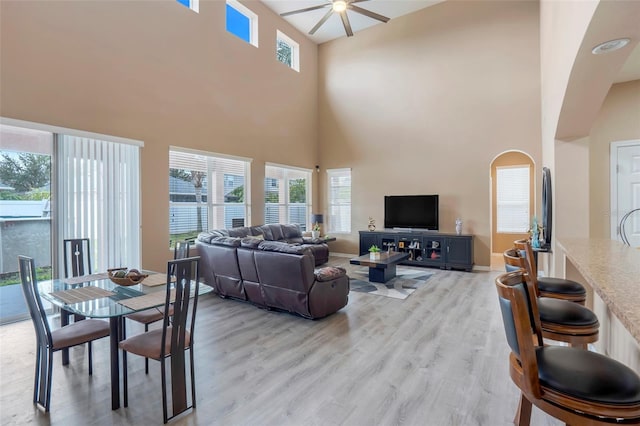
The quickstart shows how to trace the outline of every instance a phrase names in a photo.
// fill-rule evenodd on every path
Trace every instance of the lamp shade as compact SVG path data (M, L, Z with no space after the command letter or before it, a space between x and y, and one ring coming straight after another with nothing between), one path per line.
M322 224L323 222L323 215L321 214L312 214L311 219L311 223L316 224L314 223Z

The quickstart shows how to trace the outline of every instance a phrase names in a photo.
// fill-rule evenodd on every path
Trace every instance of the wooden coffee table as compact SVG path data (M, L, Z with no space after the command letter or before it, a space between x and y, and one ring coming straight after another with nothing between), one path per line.
M356 258L350 259L350 264L368 266L369 268L369 281L373 282L384 283L388 281L396 276L396 266L404 260L409 258L409 253L389 252L391 253L382 252L379 259L371 260L369 254L364 255Z

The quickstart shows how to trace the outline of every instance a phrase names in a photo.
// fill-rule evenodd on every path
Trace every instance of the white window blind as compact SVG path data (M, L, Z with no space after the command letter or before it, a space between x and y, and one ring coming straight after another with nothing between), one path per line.
M328 233L347 233L351 232L351 169L327 169L328 179Z
M199 232L209 229L230 228L234 226L249 225L249 187L250 159L231 157L210 153L198 152L172 147L170 151L169 162L170 229L171 245L177 240L196 238Z
M496 168L497 228L497 232L502 233L525 233L529 230L530 207L530 202L529 198L530 190L530 166L526 166L500 167Z
M265 169L265 223L295 223L300 224L302 229L306 230L311 210L311 170L271 164L266 164Z
M139 146L135 145L67 135L58 135L59 168L58 173L59 197L59 219L60 234L63 239L74 238L90 238L93 271L104 271L108 268L125 266L141 268L140 245L140 176Z

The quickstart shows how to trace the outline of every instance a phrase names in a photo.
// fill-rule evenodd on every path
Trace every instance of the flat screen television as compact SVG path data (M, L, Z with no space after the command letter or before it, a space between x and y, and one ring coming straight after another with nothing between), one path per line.
M385 209L384 224L385 228L414 228L438 231L439 227L439 196L436 194L432 195L421 195L385 196Z

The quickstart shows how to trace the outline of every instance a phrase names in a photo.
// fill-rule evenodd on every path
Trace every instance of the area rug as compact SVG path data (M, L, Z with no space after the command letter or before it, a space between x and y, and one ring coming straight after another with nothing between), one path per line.
M407 298L419 288L425 285L428 279L433 276L435 272L419 270L409 268L397 267L396 277L390 280L386 283L376 283L368 281L368 268L360 268L349 272L350 282L350 291L360 292L403 300Z

